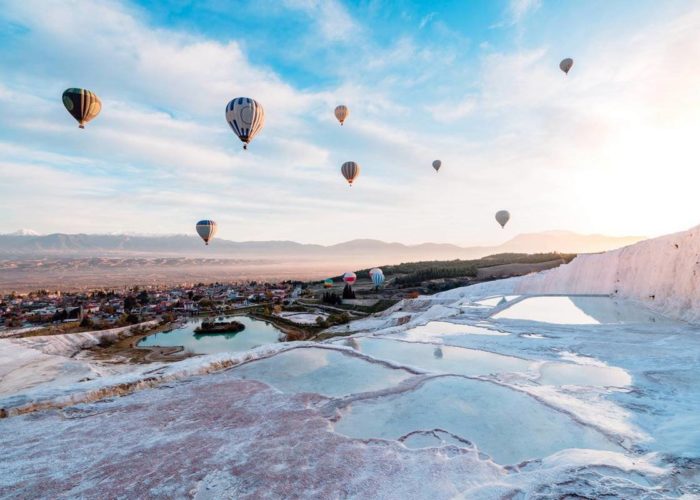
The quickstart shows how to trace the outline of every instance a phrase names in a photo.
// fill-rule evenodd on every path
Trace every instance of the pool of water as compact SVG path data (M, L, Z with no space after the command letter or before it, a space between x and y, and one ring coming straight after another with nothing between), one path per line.
M461 324L443 321L430 321L427 324L415 327L402 332L402 336L407 340L417 340L434 338L435 336L458 335L478 335L501 336L509 335L508 333L493 329L475 325Z
M238 352L248 350L259 346L278 342L282 332L271 323L243 316L236 316L228 319L234 319L245 325L245 330L234 334L195 334L194 330L203 320L192 320L182 327L166 333L157 333L146 337L139 342L137 346L144 347L157 346L161 347L182 346L196 354L209 354L223 352Z
M413 375L402 369L394 369L333 350L318 348L298 348L283 352L272 357L248 363L230 370L232 374L241 378L262 381L286 393L311 392L333 397L337 397L355 393L374 391L394 386Z
M438 346L424 343L408 342L386 339L361 338L356 340L357 350L372 357L389 360L404 365L419 368L431 372L450 373L471 376L518 372L525 373L536 367L535 363L524 359L468 348L445 346Z
M554 361L540 362L470 348L373 338L352 338L344 341L345 344L367 355L435 373L449 373L468 376L483 376L496 374L521 373L541 385L549 385L562 386L566 385L612 387L625 387L631 385L632 379L629 373L623 369L598 362L587 364L558 362Z
M617 324L662 323L670 323L670 320L634 303L605 296L537 296L524 299L493 315L493 319L510 319L534 321L555 324L582 325Z
M569 448L587 448L620 451L617 446L596 430L579 424L566 415L539 403L526 395L487 382L448 377L428 381L418 389L388 397L353 402L335 425L335 432L354 438L371 438L398 439L416 431L444 430L471 442L500 463L507 464L544 456ZM409 446L433 446L424 440L411 439L404 443Z

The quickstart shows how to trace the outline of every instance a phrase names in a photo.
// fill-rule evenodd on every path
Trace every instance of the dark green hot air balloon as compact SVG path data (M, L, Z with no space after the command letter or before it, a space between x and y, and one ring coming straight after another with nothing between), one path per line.
M68 111L79 123L79 128L84 128L85 124L97 116L101 110L101 101L94 93L86 89L74 88L70 88L65 90L62 97L63 103Z

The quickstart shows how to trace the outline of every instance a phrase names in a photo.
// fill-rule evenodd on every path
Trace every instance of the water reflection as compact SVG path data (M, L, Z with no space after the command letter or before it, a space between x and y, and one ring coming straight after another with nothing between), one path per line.
M672 321L649 310L642 306L629 301L615 299L605 296L537 296L524 299L493 315L493 319L514 319L556 324L583 325L649 323L671 323Z
M144 347L157 346L161 347L180 346L196 354L208 354L222 352L238 352L248 350L263 345L278 342L282 332L271 323L244 316L236 316L235 319L245 325L245 329L241 332L220 334L194 333L195 328L202 322L198 319L190 321L182 327L166 333L162 332L148 336L139 342L137 346Z

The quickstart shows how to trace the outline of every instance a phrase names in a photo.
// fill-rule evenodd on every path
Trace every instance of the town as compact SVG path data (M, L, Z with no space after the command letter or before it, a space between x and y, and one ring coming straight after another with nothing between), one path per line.
M324 328L366 316L386 309L399 301L480 282L528 273L558 266L573 259L572 254L503 254L470 261L429 261L385 266L386 281L377 287L372 281L369 270L357 270L356 281L347 284L341 275L322 281L305 282L289 280L277 282L252 281L229 283L184 283L176 286L154 285L78 291L40 290L25 293L11 292L0 298L0 336L34 335L99 330L135 324L157 319L164 323L191 316L216 316L236 314L251 314L273 322L296 339L305 339Z

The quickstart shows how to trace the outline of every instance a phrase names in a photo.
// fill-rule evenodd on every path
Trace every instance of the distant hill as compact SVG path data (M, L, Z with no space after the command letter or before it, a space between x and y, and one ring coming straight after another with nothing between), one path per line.
M27 232L0 235L0 257L16 259L43 257L122 257L129 256L152 257L198 257L284 261L302 260L307 261L332 261L341 260L348 264L377 263L386 264L424 260L472 259L492 254L511 252L520 253L554 252L573 253L592 253L621 247L646 239L638 236L616 237L600 235L585 235L564 231L551 231L539 233L521 234L498 246L465 247L449 244L426 243L417 245L407 245L368 239L358 239L328 246L287 241L255 241L239 242L217 239L205 247L199 237L186 235L152 236L82 234L61 234L38 235Z

